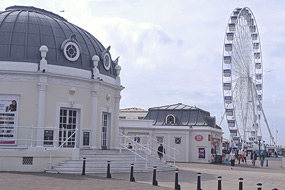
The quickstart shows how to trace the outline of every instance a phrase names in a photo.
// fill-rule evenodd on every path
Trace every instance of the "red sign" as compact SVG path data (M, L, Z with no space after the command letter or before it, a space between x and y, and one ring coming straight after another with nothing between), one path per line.
M203 140L203 136L201 135L196 135L195 138L196 141L202 141Z
M208 141L211 141L211 135L208 135Z

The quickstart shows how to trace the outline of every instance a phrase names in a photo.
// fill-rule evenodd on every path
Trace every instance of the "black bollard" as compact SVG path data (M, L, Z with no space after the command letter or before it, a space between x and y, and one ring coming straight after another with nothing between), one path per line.
M133 175L133 170L134 164L131 164L131 169L130 178L130 182L135 182L135 179Z
M273 188L275 189L271 189L274 190L280 190L276 188Z
M84 156L83 161L82 174L83 175L85 175L85 171L86 163L86 158Z
M201 190L201 174L199 171L197 174L197 190Z
M175 171L175 190L181 190L181 188L178 182L178 171L179 173L178 167Z
M106 178L111 178L110 167L110 161L107 161L107 174Z
M220 175L218 178L218 190L222 190L222 186L221 183L222 177Z
M259 183L257 185L257 190L262 190L262 185L263 184Z
M268 160L266 160L266 167L268 167Z
M239 190L243 190L243 178L239 178Z
M157 186L158 186L158 183L156 179L156 171L157 167L155 166L153 166L153 180L152 185Z

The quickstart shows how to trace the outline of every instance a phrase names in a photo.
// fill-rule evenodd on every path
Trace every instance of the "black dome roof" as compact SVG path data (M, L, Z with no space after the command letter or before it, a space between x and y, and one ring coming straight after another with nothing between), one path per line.
M36 63L38 64L41 58L39 49L42 45L46 45L48 48L47 58L48 64L72 67L91 71L93 67L92 57L96 55L100 57L98 68L100 73L116 78L115 65L111 60L111 68L107 70L103 67L102 53L104 54L106 51L105 47L92 35L83 29L69 22L61 16L45 10L33 7L21 6L7 7L5 11L0 12L0 61L6 61L29 62ZM69 39L75 39L76 44L79 46L81 52L79 58L75 61L69 61L65 56L62 49L62 44L66 42Z

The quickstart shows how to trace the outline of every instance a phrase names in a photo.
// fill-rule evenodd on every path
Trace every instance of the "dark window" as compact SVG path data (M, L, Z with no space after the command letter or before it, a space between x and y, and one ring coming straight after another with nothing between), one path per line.
M138 143L142 142L141 141L141 138L139 137L134 137L134 141Z
M183 138L179 137L175 137L175 144L181 144L181 139Z

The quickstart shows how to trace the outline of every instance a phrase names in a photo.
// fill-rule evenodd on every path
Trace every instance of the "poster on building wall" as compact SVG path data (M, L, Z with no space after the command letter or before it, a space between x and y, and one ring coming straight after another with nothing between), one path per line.
M17 96L1 95L0 96L0 145L14 145L16 142L16 133L18 106L18 102L19 98Z
M53 138L54 140L53 133L55 131L51 130L44 130L44 145L53 145Z
M83 146L89 146L90 138L90 132L83 132Z
M205 159L205 148L198 148L198 152L199 158L201 158Z

